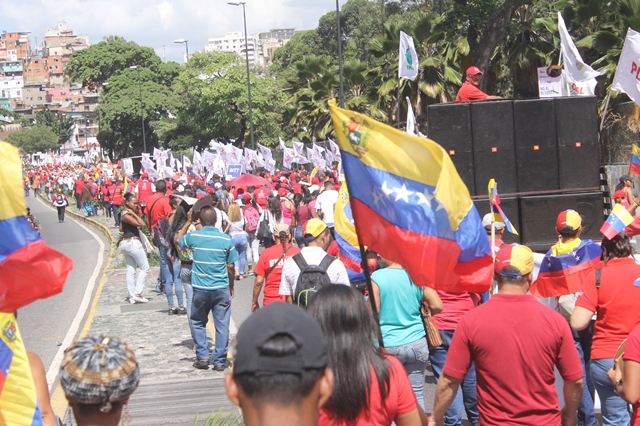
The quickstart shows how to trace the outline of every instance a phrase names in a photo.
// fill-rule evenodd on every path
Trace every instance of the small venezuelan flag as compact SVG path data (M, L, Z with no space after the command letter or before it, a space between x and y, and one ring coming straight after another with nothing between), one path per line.
M361 261L361 257L358 239L353 221L353 217L350 204L349 195L346 182L342 182L337 201L335 205L334 224L335 238L340 251L340 259L347 268L358 273L362 272Z
M6 313L0 312L0 425L25 425L38 426L43 425L42 415L37 400L35 387L25 348L13 313Z
M637 145L633 144L632 147L632 152L630 164L630 172L637 175L640 175L640 149Z
M616 204L606 221L601 228L600 231L603 235L609 239L612 239L634 221L633 217L622 204Z
M30 224L26 216L26 204L22 182L22 169L18 149L7 142L0 142L0 213L0 273L0 312L12 312L32 302L61 292L68 274L73 269L73 261L60 253L49 248L39 234Z
M378 122L358 113L336 107L335 99L328 104L341 151L342 163L350 190L350 202L356 226L359 242L386 258L402 264L416 284L453 292L483 292L489 289L493 270L490 244L478 213L471 200L468 190L459 176L447 152L433 141L413 136Z
M490 202L491 207L493 216L493 222L503 222L508 232L513 233L511 234L519 235L517 231L508 218L502 209L500 205L500 199L498 194L497 185L495 179L491 179L488 186L488 190Z

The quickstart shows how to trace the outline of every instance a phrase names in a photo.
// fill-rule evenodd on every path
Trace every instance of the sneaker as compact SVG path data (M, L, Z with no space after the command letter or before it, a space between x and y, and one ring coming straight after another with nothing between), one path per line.
M178 308L179 314L187 315L187 311L185 307L180 307Z
M201 359L197 360L193 363L193 367L198 368L196 369L201 369L205 370L209 368L209 361L208 359L200 360Z
M227 365L214 365L212 369L215 371L217 371L221 372L225 370L226 366Z
M139 295L136 295L132 297L132 299L134 302L135 303L146 303L150 301L144 297Z
M134 304L136 303L133 297L129 297L129 302L130 304Z
M168 314L171 315L178 315L180 312L178 308L172 307L174 308L169 308L169 310Z

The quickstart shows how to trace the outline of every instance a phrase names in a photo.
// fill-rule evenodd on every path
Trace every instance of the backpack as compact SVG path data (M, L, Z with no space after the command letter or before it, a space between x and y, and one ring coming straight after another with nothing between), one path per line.
M296 285L294 296L294 303L301 307L306 307L318 291L325 286L332 284L327 273L327 269L336 258L328 254L323 259L319 265L309 265L305 260L302 254L298 253L292 257L300 270Z
M260 215L257 209L250 207L245 210L244 215L247 222L247 232L255 232L258 226L260 219Z
M64 196L63 198L62 194L57 194L56 199L56 205L59 206L63 206L64 204Z
M220 189L219 189L215 191L215 193L221 201L222 209L226 211L228 208L228 199L224 194L224 192Z
M170 248L169 244L165 237L165 234L169 227L169 223L166 217L161 218L154 226L152 230L153 241L155 246L159 248L162 246L166 249Z

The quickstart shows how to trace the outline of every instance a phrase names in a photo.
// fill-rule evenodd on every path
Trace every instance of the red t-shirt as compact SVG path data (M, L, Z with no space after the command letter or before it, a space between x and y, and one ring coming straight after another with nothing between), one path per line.
M286 297L279 295L279 290L284 262L287 259L302 251L298 248L291 245L285 256L272 271L267 278L264 286L263 307L274 302L284 302ZM283 254L283 249L281 244L277 244L264 250L254 268L255 274L264 277Z
M486 99L489 96L483 92L470 82L465 81L460 88L456 97L455 102L459 103L463 101L482 100Z
M640 364L640 328L636 329L628 336L623 357L623 361L632 361ZM631 424L633 426L640 426L640 419L637 414L638 408L640 403L640 399L635 405L635 408L633 412Z
M266 209L267 205L267 199L270 194L270 190L266 189L268 188L260 187L262 188L257 189L254 194L256 201L257 204L264 209Z
M613 358L619 346L632 330L640 325L640 266L631 258L619 258L609 260L607 264L601 269L600 288L596 289L595 270L583 285L583 294L578 297L576 305L586 309L597 314L590 358L595 359Z
M390 386L389 393L383 405L382 403L378 383L373 368L371 370L371 379L369 401L369 410L364 410L354 422L350 423L333 419L331 414L324 409L321 409L318 422L318 426L343 426L348 424L351 426L372 426L386 426L391 424L397 415L408 414L418 407L417 400L413 391L406 371L401 363L394 356L384 355L390 365Z
M460 380L464 378L472 362L475 362L477 378L477 398L481 425L561 425L558 395L555 386L554 364L565 381L574 381L583 378L582 367L569 326L564 318L558 313L541 304L531 295L496 294L488 302L469 312L462 318L454 334L447 356L443 373Z
M462 293L453 293L438 291L438 294L443 302L444 308L442 312L432 316L432 319L435 325L441 330L455 330L458 324L464 315L478 305L479 299L477 295L466 292Z
M149 216L149 223L152 230L157 222L168 214L172 211L171 207L169 203L169 199L162 193L154 193L147 201L145 209L145 213Z

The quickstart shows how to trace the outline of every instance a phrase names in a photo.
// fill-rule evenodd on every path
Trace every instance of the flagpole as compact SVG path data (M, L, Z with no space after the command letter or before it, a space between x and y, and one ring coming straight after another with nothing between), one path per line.
M397 92L397 128L400 129L400 84L401 80L399 77L398 81Z
M606 113L608 109L609 103L611 96L611 91L609 91L609 93L607 95L605 105L603 110L602 117L600 125L600 131L602 131L606 116Z

